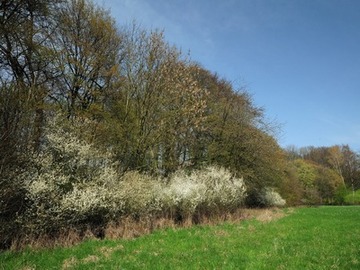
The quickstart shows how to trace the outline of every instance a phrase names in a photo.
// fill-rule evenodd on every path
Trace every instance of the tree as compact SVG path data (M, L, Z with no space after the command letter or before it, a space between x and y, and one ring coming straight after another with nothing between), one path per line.
M57 75L52 63L54 52L51 48L51 36L56 26L52 16L60 1L54 0L49 1L37 0L32 1L18 0L1 1L0 6L0 139L0 198L0 220L11 223L24 208L25 203L23 185L22 181L16 181L16 175L27 169L28 156L34 151L38 152L41 146L45 116L46 101L53 78ZM1 224L2 229L1 234L11 237L11 233L7 232L8 227ZM6 238L2 244L8 245Z
M202 130L198 134L199 139L198 142L199 146L196 152L197 160L207 163L215 163L228 168L237 173L243 176L249 189L248 194L252 192L256 195L261 190L267 187L271 187L278 186L283 179L284 156L283 152L269 132L270 127L263 118L263 110L254 106L251 98L246 91L235 91L231 83L225 80L217 78L218 76L203 70L198 75L199 86L207 90L205 115L205 119Z
M35 149L39 149L42 132L42 127L44 120L44 103L50 88L51 82L56 75L56 71L52 63L54 56L54 52L51 48L51 36L56 26L56 24L52 18L53 13L60 1L58 0L47 1L39 0L30 1L20 0L2 1L0 5L0 50L1 86L2 91L7 91L9 86L17 92L21 101L21 110L26 112L23 117L27 116L29 122L21 132L29 133Z
M351 188L354 194L356 188L357 189L360 188L360 179L358 178L360 169L360 161L359 157L356 153L352 151L348 145L343 145L341 148L342 155L343 157L343 161L341 165L341 170L343 174L345 182L347 186L351 186Z
M296 159L301 158L300 152L298 148L294 145L291 145L287 146L284 150L287 156L287 159L291 160L295 160Z
M0 5L1 19L0 29L1 37L0 55L2 72L2 84L5 81L15 81L20 86L28 86L28 98L34 97L36 93L31 93L37 86L42 86L53 77L51 66L51 52L49 52L49 45L51 41L51 36L56 26L51 15L61 1L57 0L48 1L38 0L31 1L19 0L2 1Z
M344 185L341 177L333 170L326 167L320 166L317 167L317 172L315 182L316 187L318 192L321 199L321 203L324 204L324 203L331 204L335 202L336 200L336 196L338 191L344 187Z
M108 119L108 133L112 137L111 141L117 145L116 149L119 159L123 162L124 170L131 169L143 170L166 174L170 173L180 166L190 162L192 149L195 143L195 134L199 128L202 121L202 115L205 107L204 98L206 94L198 85L194 75L197 69L174 47L169 46L164 40L163 33L158 31L150 32L140 29L135 23L131 28L123 32L123 56L120 69L121 89L112 101Z
M344 184L353 189L353 185L356 189L358 179L357 175L359 171L359 158L355 152L351 150L348 145L336 145L329 147L307 147L306 150L302 156L305 160L308 160L316 163L322 166L335 170L338 174L343 180Z
M344 156L341 150L341 147L337 145L333 146L328 149L328 154L327 159L328 157L328 162L333 169L338 173L341 178L343 183L345 184L345 182L342 169L342 165L344 162Z
M56 89L52 95L60 104L64 104L69 118L74 117L77 111L82 111L86 110L96 102L100 108L106 106L106 101L108 96L114 89L114 85L118 79L118 72L120 57L121 38L118 32L114 21L107 11L96 6L91 1L83 0L71 0L62 5L57 14L57 20L59 24L57 31L56 48L58 52L56 61L57 65L61 71L61 75L58 79Z
M296 174L296 176L298 180L301 184L303 191L302 203L309 204L318 204L322 201L315 183L317 175L317 167L313 162L304 160L302 159L298 159L293 162L293 166L295 166Z
M165 89L165 93L162 114L162 119L159 155L163 162L161 169L166 174L174 171L180 167L185 167L193 166L194 162L196 147L198 143L198 135L204 127L206 117L205 113L207 106L207 92L196 80L197 67L189 64L185 60L171 58L170 63L163 66L166 81L164 85Z
M159 135L159 129L161 122L160 115L162 112L162 105L164 97L164 86L165 75L162 68L170 54L177 52L171 51L169 46L165 43L161 32L153 32L149 33L134 24L131 28L123 32L123 59L119 73L121 80L121 90L116 93L110 103L108 122L108 132L110 139L112 145L116 145L115 150L123 165L124 170L130 169L147 170L154 169L157 165L157 153L152 150L158 145Z
M329 147L315 147L309 146L311 147L307 147L307 151L306 152L302 157L307 160L310 160L314 162L323 166L329 167L329 157L328 159L329 153Z

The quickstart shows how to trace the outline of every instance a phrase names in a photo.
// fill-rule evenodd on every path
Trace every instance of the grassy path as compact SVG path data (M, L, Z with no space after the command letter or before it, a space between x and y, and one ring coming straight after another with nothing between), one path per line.
M261 222L256 220L246 221L235 224L224 224L216 226L200 226L187 229L171 229L158 231L152 234L132 240L108 241L89 241L71 248L61 248L43 251L25 251L20 253L8 252L0 254L0 269L255 269L360 269L360 207L334 207L300 208L280 219L269 222Z

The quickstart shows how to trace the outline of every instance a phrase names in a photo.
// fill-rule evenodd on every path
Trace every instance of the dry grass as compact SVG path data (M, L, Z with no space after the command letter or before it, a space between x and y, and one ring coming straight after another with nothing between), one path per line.
M89 255L89 256L83 259L82 262L84 263L88 263L95 262L99 261L100 258L98 256L94 255Z
M83 232L79 232L81 231L71 228L67 230L65 229L56 236L52 235L45 235L47 234L37 236L31 235L24 237L19 238L13 241L10 250L16 251L17 250L22 250L26 248L29 248L37 250L42 249L60 247L70 247L75 245L85 240L90 239L96 239L93 233L88 229Z
M172 219L158 218L142 218L139 220L129 217L123 219L116 223L115 222L111 223L106 227L105 232L105 238L110 239L130 239L138 237L142 235L148 234L157 229L175 227L175 223Z
M72 258L67 259L63 262L62 269L65 270L70 269L77 265L79 261L74 257L70 257Z
M120 244L115 247L107 247L105 246L100 248L99 251L105 258L107 258L111 257L112 253L119 250L123 250L124 248L124 246Z
M185 218L180 223L175 221L173 217L167 218L161 217L155 218L151 217L147 217L136 219L129 217L124 218L116 222L109 223L104 230L104 238L109 239L131 239L148 234L156 230L166 228L184 227L187 228L195 224L208 225L216 225L225 221L232 223L238 222L245 219L256 219L261 222L269 222L280 218L285 215L284 211L276 208L270 209L239 209L231 214L227 213L219 215L205 215L197 216L195 221L192 217ZM97 239L91 230L88 229L82 232L81 231L71 228L60 233L56 237L47 235L37 236L28 236L14 241L10 250L21 250L27 247L34 249L39 249L59 247L71 247L87 239ZM64 268L75 263L71 258L69 262L64 262ZM105 254L113 252L111 251L100 251Z
M100 259L101 258L95 255L90 255L85 258L80 260L74 257L71 257L67 259L65 259L62 265L61 269L65 270L69 269L73 269L76 266L91 263L95 263L99 261Z
M26 266L23 268L20 269L22 270L33 270L37 269L34 267Z
M243 215L243 219L255 219L259 221L264 223L279 219L285 216L287 214L281 209L276 208L273 208L269 209L244 209Z

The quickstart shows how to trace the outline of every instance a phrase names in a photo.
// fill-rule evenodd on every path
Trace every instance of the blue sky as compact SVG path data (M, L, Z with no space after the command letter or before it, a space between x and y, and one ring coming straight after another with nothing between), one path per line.
M248 92L252 94L256 105L265 109L267 118L282 124L282 133L277 137L281 146L294 145L299 147L306 146L328 146L336 144L349 144L355 151L360 151L360 1L356 0L95 0L99 5L108 9L121 27L135 20L145 28L164 30L166 40L180 48L185 52L190 51L191 58L206 68L233 82L236 87L246 86Z

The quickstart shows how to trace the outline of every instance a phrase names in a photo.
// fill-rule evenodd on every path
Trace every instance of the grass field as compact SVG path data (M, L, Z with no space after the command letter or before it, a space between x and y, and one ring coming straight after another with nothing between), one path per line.
M40 251L6 252L0 254L0 269L257 269L360 269L360 207L354 206L340 207L299 208L294 210L284 210L286 216L268 222L266 218L256 219L234 223L229 223L213 226L197 226L186 229L174 229L160 230L152 234L131 240L111 241L107 240L101 241L92 240L70 248L61 248Z

